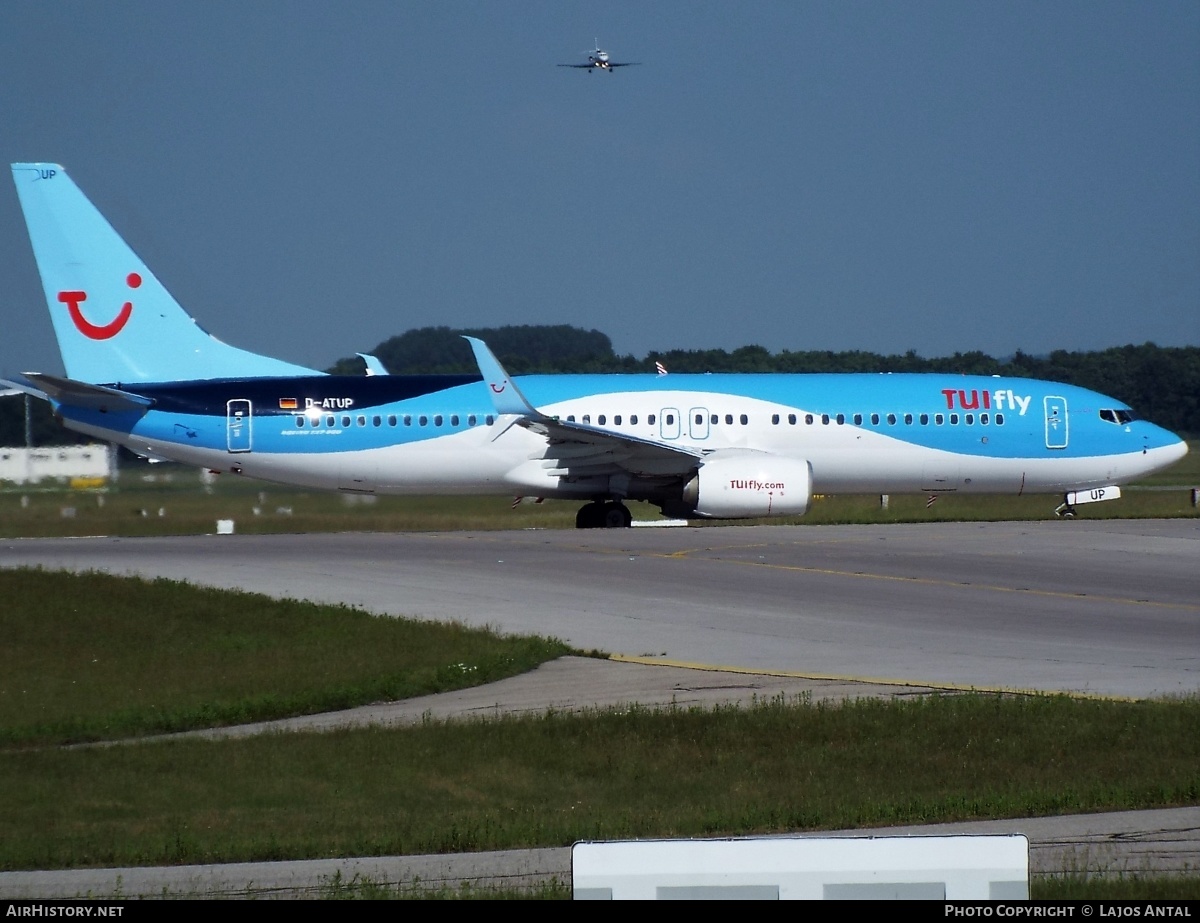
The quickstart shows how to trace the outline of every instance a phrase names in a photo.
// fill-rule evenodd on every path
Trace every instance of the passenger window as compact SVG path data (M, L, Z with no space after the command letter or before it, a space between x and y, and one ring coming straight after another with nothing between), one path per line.
M305 424L305 417L301 416L297 416L295 420L295 424L297 428L303 428Z
M598 416L597 421L598 425L602 426L606 424L606 415L602 414Z
M964 416L964 421L966 425L972 425L974 422L974 415L969 413Z
M622 415L614 415L614 425L619 426L622 424Z
M986 413L980 413L980 423L986 425L989 421L989 415Z
M771 419L772 425L778 425L780 421L780 417L779 414L773 414Z
M630 425L637 425L638 421L637 415L630 415Z
M665 425L671 426L675 424L675 419L673 414L667 414L665 418Z
M366 427L366 419L365 415L359 415L357 419L357 425Z
M870 418L872 425L878 425L880 421L880 417L878 413L873 413Z
M377 415L373 417L373 426L378 427L382 425L382 418Z
M433 422L436 427L441 427L443 423L443 416L439 414L433 417Z
M397 424L397 417L394 415L389 415L387 419L388 419L388 427L395 427Z
M328 415L326 418L326 427L333 427L335 424L335 417L332 415Z
M412 416L406 414L403 419L404 425L407 426L412 426Z
M467 420L468 426L473 427L477 425L477 418L475 414L469 414Z
M944 415L940 413L937 413L934 418L935 424L940 426L944 424Z
M428 416L422 415L418 417L418 422L421 427L428 425Z
M648 425L654 426L656 420L656 414L649 414L647 418Z
M739 416L741 425L748 425L748 419L747 415L743 414Z
M726 424L733 425L733 417L731 414L727 414L725 417Z
M910 412L904 415L904 421L906 425L911 425L913 421L913 416Z
M572 414L567 416L567 421L572 423L576 422L576 418L574 414Z
M486 425L490 426L494 425L495 419L492 414L488 414L485 418Z
M862 424L863 418L862 414L854 414L853 421L854 425L858 426Z
M919 421L921 425L928 425L929 419L928 414L920 414Z
M790 425L795 425L797 422L797 416L794 414L788 414L788 421Z
M590 414L584 414L582 417L582 423L590 425L591 421Z
M809 425L813 424L814 418L812 414L805 414L805 423Z
M457 414L451 415L450 420L450 425L457 427L459 424L459 418Z
M959 421L959 415L956 413L952 413L950 416L950 425L957 425Z
M845 421L845 414L840 413L835 417L837 425L844 425Z
M997 413L995 416L994 421L996 425L1004 425L1004 417L1002 413Z
M895 425L897 421L896 415L891 413L887 414L887 423L890 425Z
M828 425L830 421L830 418L828 414L821 414L821 421L823 425Z

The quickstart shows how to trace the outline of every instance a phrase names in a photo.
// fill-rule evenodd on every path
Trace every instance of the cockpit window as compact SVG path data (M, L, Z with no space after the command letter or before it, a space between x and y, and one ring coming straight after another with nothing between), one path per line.
M1100 419L1108 422L1120 425L1127 424L1137 419L1132 411L1125 409L1103 409L1099 411Z

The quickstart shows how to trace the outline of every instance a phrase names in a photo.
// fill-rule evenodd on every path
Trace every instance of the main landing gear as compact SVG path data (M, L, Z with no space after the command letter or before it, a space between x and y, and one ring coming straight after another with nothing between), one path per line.
M595 501L581 508L577 514L576 521L576 528L581 529L606 528L627 528L631 526L632 520L631 513L625 505L618 501L603 502Z

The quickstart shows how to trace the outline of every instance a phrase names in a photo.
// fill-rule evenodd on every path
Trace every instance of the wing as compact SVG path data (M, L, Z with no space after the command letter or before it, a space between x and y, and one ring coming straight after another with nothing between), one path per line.
M565 67L580 68L585 69L589 69L597 65L591 64L559 64L556 66Z
M589 425L561 420L543 413L531 405L483 341L465 336L470 344L498 414L516 416L515 424L545 436L548 444L541 464L551 475L576 478L622 473L643 477L678 477L693 472L706 452L686 446L669 446L650 440L600 429Z
M609 68L614 68L626 66L639 66L642 62L610 62L608 65Z

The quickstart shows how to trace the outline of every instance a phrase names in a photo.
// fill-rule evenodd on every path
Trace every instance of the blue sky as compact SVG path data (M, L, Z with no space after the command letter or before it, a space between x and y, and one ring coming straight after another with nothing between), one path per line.
M941 355L977 349L996 355L1141 343L1200 346L1200 3L1188 2L614 2L596 3L36 2L8 0L0 6L0 149L5 159L60 162L178 298L213 334L239 346L319 368L412 327L566 323L605 331L620 354L672 348L856 349ZM0 180L0 373L61 369L14 190ZM555 66L582 60L596 37L615 59L642 62L608 76Z

